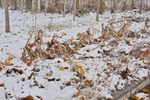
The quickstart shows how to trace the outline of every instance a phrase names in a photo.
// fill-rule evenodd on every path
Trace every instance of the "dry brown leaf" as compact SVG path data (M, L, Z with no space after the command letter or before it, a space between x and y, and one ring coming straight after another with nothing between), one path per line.
M59 67L59 68L60 71L64 71L65 70L64 67Z
M79 65L77 65L76 64L75 68L79 69L83 67Z
M119 37L123 37L123 34L121 33L119 33Z
M143 53L143 57L147 57L150 52L148 49Z
M126 96L122 99L124 100L128 100L128 98L130 97Z
M0 60L0 71L3 69L4 65Z
M125 42L128 44L130 44L130 41L125 39Z
M57 63L61 63L62 62L58 60Z
M4 87L4 83L2 83L1 82L0 87Z
M68 67L64 67L64 69L70 69Z
M24 71L20 69L20 70L16 68L11 69L15 72L19 72L17 73L22 74L23 72Z
M7 66L13 66L14 64L9 61L6 61L3 63Z
M8 93L5 92L5 99L8 99Z
M12 55L8 57L8 60L12 60L14 57L14 55Z
M146 30L142 29L139 31L143 34L146 33Z
M126 57L122 59L121 62L122 63L126 63L127 61L127 57Z
M68 61L67 60L67 58L65 57L63 57L64 62Z
M18 73L21 74L23 73L23 70L20 69L19 71L18 69Z
M100 88L96 89L100 92L103 90Z
M85 100L83 96L78 99L82 100Z
M31 66L32 65L32 61L28 61L27 64L27 66Z
M100 77L102 75L99 73L97 73L97 76Z
M33 96L29 95L30 96L20 98L20 100L34 100Z
M80 91L76 92L73 96L73 97L77 97L80 93Z
M29 43L28 46L32 48L32 47L36 45L33 43Z

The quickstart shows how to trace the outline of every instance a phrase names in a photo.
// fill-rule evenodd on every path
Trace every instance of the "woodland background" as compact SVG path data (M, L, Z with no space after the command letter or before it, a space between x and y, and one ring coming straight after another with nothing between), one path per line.
M3 8L5 4L4 5L4 1L7 1L9 3L10 9L15 10L20 10L36 12L42 12L40 11L51 13L72 13L74 8L76 5L76 15L80 16L81 15L90 12L97 12L98 9L100 14L101 14L105 11L115 12L118 11L130 10L136 8L140 8L142 10L149 10L150 8L150 1L148 0L0 0L0 7ZM74 4L75 6L73 6Z

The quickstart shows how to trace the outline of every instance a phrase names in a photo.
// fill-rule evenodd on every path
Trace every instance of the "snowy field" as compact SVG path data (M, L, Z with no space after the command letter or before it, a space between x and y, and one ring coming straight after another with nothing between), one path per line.
M127 12L111 14L110 13L106 13L100 16L99 22L96 22L95 19L96 15L92 13L76 19L75 23L72 20L72 15L67 15L64 17L58 14L47 14L45 17L44 13L33 15L30 13L23 13L20 11L10 11L10 27L11 33L4 33L5 26L4 24L5 20L4 11L0 8L0 100L14 100L29 96L35 100L96 100L107 99L111 100L113 98L112 95L121 89L124 89L125 85L134 83L145 78L150 75L150 20L147 19L150 18L150 12L144 12L140 14L136 10ZM76 52L70 55L65 55L57 56L53 59L42 59L42 57L38 57L33 61L32 59L32 64L25 63L21 60L23 49L25 46L30 35L33 34L34 37L40 29L44 34L43 39L44 43L52 40L53 36L57 36L56 40L62 43L70 41L69 43L74 43L71 41L83 44L76 49L73 44L69 45ZM83 41L81 39L83 35L80 34L86 34L87 30L90 30L90 35L87 40ZM150 95L143 94L145 100L149 100ZM45 44L41 46L45 49ZM101 27L103 23L104 28Z

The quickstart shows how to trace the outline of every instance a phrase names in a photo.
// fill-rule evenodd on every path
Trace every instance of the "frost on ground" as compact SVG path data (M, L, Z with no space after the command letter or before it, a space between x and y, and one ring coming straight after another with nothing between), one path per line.
M147 90L146 88L142 89L143 90L138 93L133 95L132 96L131 98L137 100L149 100L150 98L150 91L148 87L147 86Z
M19 11L10 11L11 33L4 33L4 11L0 10L0 58L0 99L5 100L5 99L14 100L21 98L33 98L36 100L40 99L47 100L87 100L91 99L94 100L102 98L107 99L111 99L113 94L119 90L124 88L126 84L131 84L140 80L142 80L150 74L150 20L148 19L150 16L150 12L144 12L140 15L137 10L127 12L111 14L107 13L100 16L100 22L95 22L95 14L91 13L89 15L82 18L78 18L76 22L72 22L72 15L67 15L64 19L62 15L54 14L47 14L47 17L42 14L37 14L36 29L35 27L34 16L29 13L22 13Z

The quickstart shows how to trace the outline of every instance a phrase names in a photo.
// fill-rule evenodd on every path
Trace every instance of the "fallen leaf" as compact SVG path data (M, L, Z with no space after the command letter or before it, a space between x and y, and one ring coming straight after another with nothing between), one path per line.
M80 70L80 72L82 76L83 76L85 72L84 71L81 67Z
M64 62L68 61L67 60L67 58L65 57L63 57Z
M73 95L73 97L77 97L80 93L79 91L77 92Z
M24 73L22 72L24 71L20 69L20 70L16 68L11 69L16 73L17 72L20 74Z
M121 33L119 33L119 37L122 37L124 35Z
M4 83L2 83L1 82L0 87L4 87Z
M62 62L58 60L57 63L61 63Z
M12 55L8 57L8 60L11 60L15 57Z
M64 69L70 69L68 67L64 67Z
M126 96L122 99L124 100L128 100L128 98L130 97Z
M139 97L135 95L132 95L132 99L135 100L139 100Z
M143 34L146 33L146 30L142 29L139 31Z
M32 47L36 45L33 43L29 43L28 46L32 48Z
M5 92L5 99L8 99L8 93Z
M97 73L97 76L100 77L102 75L99 73Z
M34 100L33 96L30 95L26 97L23 97L19 100Z
M150 52L148 49L143 53L142 57L147 57Z
M42 56L40 56L40 59L42 60L46 59ZM48 53L48 55L49 55L49 54Z
M33 60L37 59L38 57L39 56L35 56Z
M79 65L77 65L76 64L75 68L79 69L83 67Z
M150 93L150 91L147 89L142 89L142 91L146 93Z
M59 70L64 71L64 67L59 67Z
M4 65L0 60L0 71L3 69Z
M103 90L100 88L96 89L100 92Z
M129 44L130 44L130 41L125 39L126 43Z
M24 71L20 69L18 72L20 74L24 73L22 72Z
M5 60L4 65L9 66L13 66L15 64L11 63L9 62L11 61L6 61Z
M31 66L32 62L33 61L28 61L27 64L27 66Z
M47 74L48 77L51 77L52 75L52 73Z
M126 57L122 59L121 62L122 63L126 63L127 61L127 57Z
M83 96L79 98L81 99L79 100L85 100Z

